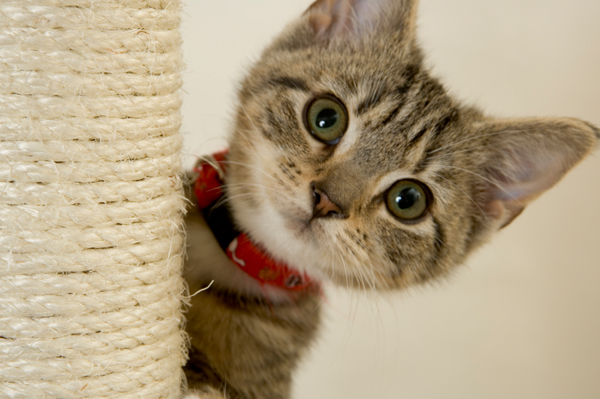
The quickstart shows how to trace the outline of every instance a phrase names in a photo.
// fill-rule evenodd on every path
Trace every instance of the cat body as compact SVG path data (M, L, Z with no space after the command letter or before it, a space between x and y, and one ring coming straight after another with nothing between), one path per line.
M218 398L225 397L272 398L288 398L290 393L293 370L315 336L320 320L319 304L321 300L319 292L310 291L290 294L282 289L261 286L231 263L219 246L200 212L195 208L191 208L186 218L188 241L194 248L188 251L187 267L185 276L192 293L199 292L191 298L191 306L187 316L187 331L191 338L190 359L185 369L189 387L206 390L202 398L210 398L209 391ZM203 290L213 281L209 289Z
M451 98L441 83L426 69L414 33L417 2L412 0L318 0L268 47L242 83L234 128L230 136L225 189L227 206L237 227L274 258L317 280L327 280L347 287L384 291L400 289L447 275L471 253L521 213L525 206L554 184L598 145L600 130L585 122L566 118L494 119ZM192 297L187 329L191 339L190 361L186 367L188 381L199 397L288 398L294 368L317 334L322 293L317 289L293 292L256 281L231 262L218 245L199 210L191 209L187 219L189 250L185 276L192 293L213 285Z

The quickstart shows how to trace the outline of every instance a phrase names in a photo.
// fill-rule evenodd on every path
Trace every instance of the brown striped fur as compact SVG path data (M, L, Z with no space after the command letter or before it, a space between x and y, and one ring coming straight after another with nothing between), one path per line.
M585 122L567 118L496 119L451 98L441 83L426 68L414 34L417 0L318 0L268 47L241 85L235 127L230 137L230 162L227 183L230 209L238 226L275 257L311 275L350 287L381 290L399 289L448 274L472 252L521 213L525 206L554 184L598 145L600 130ZM194 291L214 279L214 287L194 297L187 324L193 349L187 371L191 387L204 389L198 397L289 398L291 377L296 364L314 337L319 323L319 295L308 292L286 300L277 295L265 298L215 277L215 267L227 268L227 260L218 255L200 216L193 210L188 217L190 256L187 279ZM319 94L333 94L347 107L351 124L339 144L330 147L314 139L303 125L302 113L306 103ZM418 223L403 223L389 214L382 196L394 182L407 178L419 180L428 186L433 196L429 214ZM310 187L316 184L344 211L345 217L310 219L314 199Z

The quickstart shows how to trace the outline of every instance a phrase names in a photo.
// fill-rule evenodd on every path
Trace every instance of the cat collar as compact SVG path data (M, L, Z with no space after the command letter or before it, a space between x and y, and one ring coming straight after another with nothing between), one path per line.
M272 258L261 248L253 243L246 234L237 230L225 203L226 194L223 188L226 169L227 150L200 159L194 170L198 175L194 183L194 190L199 208L221 247L225 252L230 260L248 275L263 284L267 284L293 291L300 291L309 287L313 282L307 275L303 274Z

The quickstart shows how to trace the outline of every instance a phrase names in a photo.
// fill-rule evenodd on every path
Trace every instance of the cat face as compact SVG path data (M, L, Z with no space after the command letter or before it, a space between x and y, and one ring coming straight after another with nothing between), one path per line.
M230 160L227 190L233 215L238 225L271 254L299 270L349 286L383 289L402 287L446 274L492 234L515 218L525 205L559 180L566 171L591 151L598 138L598 130L583 122L570 119L494 120L452 99L425 67L414 37L415 2L406 1L318 1L268 48L241 86L235 129L230 140Z

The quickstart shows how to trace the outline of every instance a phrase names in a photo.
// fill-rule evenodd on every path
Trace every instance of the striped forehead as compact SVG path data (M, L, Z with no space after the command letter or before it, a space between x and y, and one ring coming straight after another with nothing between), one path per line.
M279 73L271 76L264 82L266 87L281 91L302 92L307 98L318 93L327 92L338 96L347 106L354 131L349 133L357 136L349 140L353 140L352 147L344 149L353 153L367 165L373 165L380 169L386 165L390 168L411 167L417 173L425 168L428 155L436 146L438 139L450 125L458 119L458 110L446 93L442 85L417 66L409 65L401 69L401 74L390 76L370 76L364 73L359 76L348 71L334 75L330 73L321 75L321 79L308 79L300 75Z

